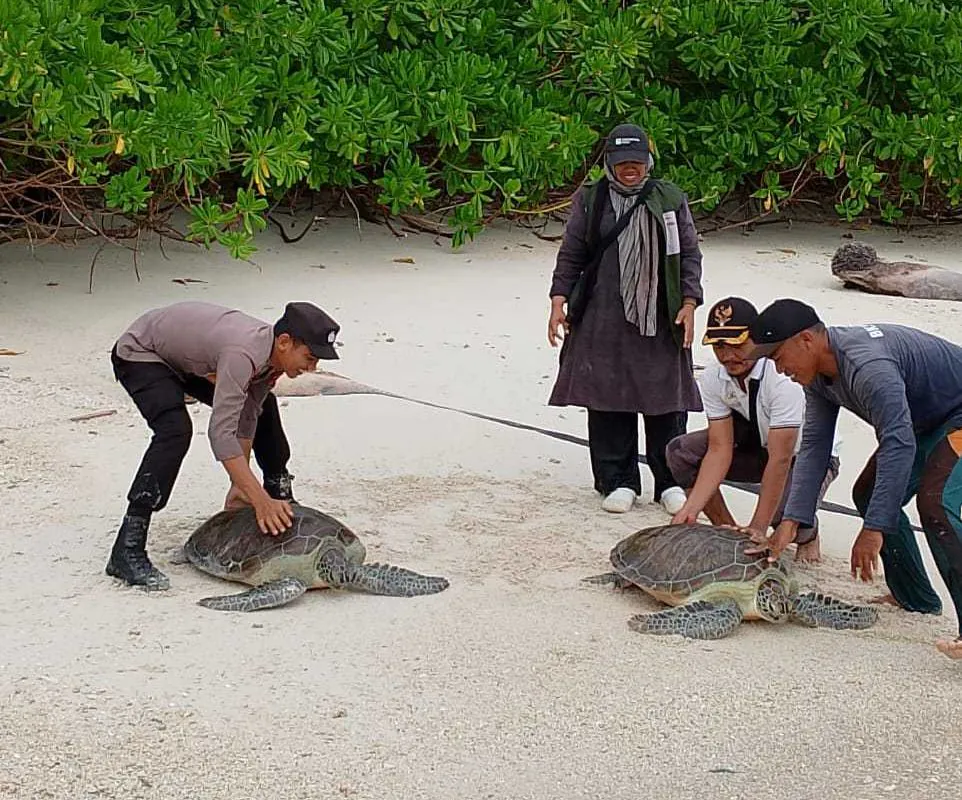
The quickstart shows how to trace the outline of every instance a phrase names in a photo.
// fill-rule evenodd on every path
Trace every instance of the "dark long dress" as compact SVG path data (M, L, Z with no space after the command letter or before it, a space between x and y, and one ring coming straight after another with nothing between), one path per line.
M596 283L581 322L571 329L563 344L558 375L548 403L554 406L575 405L598 411L634 412L649 415L702 410L700 394L694 377L691 350L680 347L673 337L674 318L668 315L664 272L659 279L657 326L655 337L643 337L636 326L626 321L620 290L620 273L617 241L607 250L599 266ZM550 294L568 296L587 263L586 240L587 221L582 205L581 189L577 192L556 261ZM685 202L677 212L682 296L703 302L701 254L690 210ZM615 224L615 216L607 192L600 192L597 201L604 202L599 239Z

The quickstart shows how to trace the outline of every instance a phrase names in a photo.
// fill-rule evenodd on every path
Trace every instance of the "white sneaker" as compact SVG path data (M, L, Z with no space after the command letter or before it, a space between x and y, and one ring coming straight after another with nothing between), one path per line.
M664 509L669 515L673 516L679 512L684 506L687 500L687 496L685 492L681 487L673 486L662 492L660 502Z
M621 487L608 494L603 501L601 506L603 510L613 513L624 513L630 510L633 506L637 497L636 493L632 489L625 487Z

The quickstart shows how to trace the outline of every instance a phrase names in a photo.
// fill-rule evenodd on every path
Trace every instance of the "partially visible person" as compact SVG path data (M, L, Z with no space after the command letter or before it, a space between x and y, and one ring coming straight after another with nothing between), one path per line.
M850 562L852 576L871 583L880 556L891 597L901 608L922 613L941 614L941 603L928 578L911 525L902 508L914 495L927 543L955 607L959 623L958 639L938 642L940 651L953 658L962 658L962 496L962 346L908 326L880 324L826 328L813 308L796 300L782 298L763 310L749 328L754 357L770 356L779 371L806 388L806 417L801 447L783 520L766 544L754 550L775 559L794 537L799 526L812 524L823 475L831 457L832 440L840 408L846 408L873 427L879 446L853 487L853 499L863 519L863 527L853 543Z
M748 339L748 329L759 313L753 304L741 297L728 297L717 302L710 310L702 344L711 346L719 363L707 367L700 379L701 396L708 422L707 429L688 433L672 440L667 447L667 462L676 480L687 492L687 500L672 520L675 524L694 523L703 512L713 524L735 526L751 534L756 542L764 541L770 526L779 524L790 487L795 456L800 446L805 404L803 388L779 373L769 358L750 358L749 351L754 347ZM725 479L759 486L759 497L752 517L746 526L737 525L719 488ZM820 555L817 517L813 526L800 526L796 538L796 561L819 561ZM837 439L819 491L819 503L839 472L838 443Z
M324 311L309 303L288 303L282 317L273 325L235 310L204 302L183 302L152 310L135 320L116 342L110 354L115 377L125 387L153 434L127 495L127 509L109 557L105 573L132 585L161 590L169 589L169 579L147 557L146 544L151 516L165 507L192 439L192 420L185 406L187 394L212 407L207 434L214 457L223 465L231 481L224 507L251 504L262 533L275 535L290 527L294 517L289 503L294 500L287 464L291 454L272 387L282 373L292 378L316 368L318 359L338 359L334 343L339 327ZM259 484L248 464L252 449L262 473L263 485Z
M617 125L605 139L605 177L576 191L551 283L548 341L554 348L563 337L557 379L548 403L553 406L578 405L587 408L590 458L595 488L603 497L602 509L615 513L629 512L640 493L638 414L644 417L646 457L654 479L654 499L673 515L686 499L667 465L665 449L669 440L687 431L687 412L702 409L693 369L691 350L695 308L703 302L702 261L697 234L684 192L674 184L648 175L653 162L646 133L634 124Z

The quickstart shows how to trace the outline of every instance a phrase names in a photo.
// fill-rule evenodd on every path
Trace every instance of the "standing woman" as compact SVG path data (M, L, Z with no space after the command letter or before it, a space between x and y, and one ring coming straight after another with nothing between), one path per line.
M594 488L603 495L602 509L621 514L631 509L642 488L638 460L638 413L644 418L647 459L655 480L654 497L672 515L682 507L687 497L667 467L665 451L669 440L686 432L688 412L703 410L694 374L691 353L695 308L703 302L702 257L685 192L670 182L649 177L652 160L646 133L636 125L622 124L611 130L605 145L605 176L595 184L584 186L576 192L553 274L548 339L554 348L564 329L559 371L548 405L586 407Z

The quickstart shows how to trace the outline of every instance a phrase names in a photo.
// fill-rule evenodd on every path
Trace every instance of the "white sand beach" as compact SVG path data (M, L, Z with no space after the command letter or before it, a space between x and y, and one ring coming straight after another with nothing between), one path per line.
M0 357L0 798L407 800L735 799L956 800L962 791L962 665L937 653L933 642L956 631L955 614L923 540L921 546L946 612L935 619L884 607L877 627L860 633L745 622L731 637L710 643L644 636L628 630L627 618L658 605L640 593L578 583L586 575L608 571L608 551L623 535L668 519L656 505L641 505L626 515L605 514L592 488L586 447L380 396L290 397L282 401L298 500L337 515L363 538L370 558L449 578L448 591L412 600L322 591L260 614L221 614L196 605L198 597L240 590L168 559L168 552L223 503L229 481L207 446L208 409L194 404L195 439L167 508L153 519L148 552L172 580L171 591L149 595L116 583L102 572L149 432L110 370L109 347L129 322L146 309L189 297L218 302L273 321L293 298L316 302L341 322L340 361L323 367L385 390L585 436L584 412L546 406L558 355L546 342L547 289L557 247L518 227L500 226L458 252L426 233L399 239L384 227L342 219L324 221L298 243L286 245L271 228L258 238L257 267L202 248L144 238L137 281L130 251L105 248L88 294L89 267L97 246L0 246L0 346L21 354ZM962 271L962 231L929 229L917 232L779 223L746 235L737 230L703 236L705 300L741 293L760 308L780 295L812 302L828 324L898 321L962 341L962 303L872 296L841 288L828 263L847 230L889 259L918 260ZM799 569L803 581L847 599L868 599L885 589L852 581L847 557L860 520L822 511L823 563ZM844 412L841 475L826 499L851 506L850 487L875 446L871 428ZM734 513L746 521L756 496L725 490ZM714 358L700 343L706 307L696 314L696 363ZM76 422L70 418L102 411L116 413ZM704 416L692 414L689 430L705 426Z

